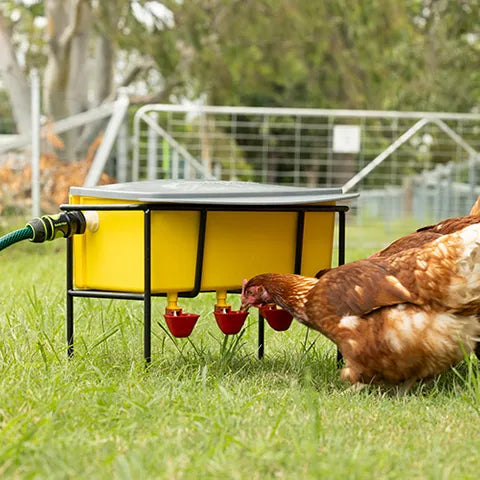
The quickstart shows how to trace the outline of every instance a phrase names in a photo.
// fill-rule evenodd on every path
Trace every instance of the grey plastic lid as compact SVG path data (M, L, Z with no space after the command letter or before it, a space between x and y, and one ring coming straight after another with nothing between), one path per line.
M322 203L349 199L359 197L357 193L343 194L341 188L311 188L271 185L250 182L203 180L155 180L113 184L94 187L70 187L70 194L85 197L92 197L125 200L133 200L146 203L208 204L233 205L278 205Z

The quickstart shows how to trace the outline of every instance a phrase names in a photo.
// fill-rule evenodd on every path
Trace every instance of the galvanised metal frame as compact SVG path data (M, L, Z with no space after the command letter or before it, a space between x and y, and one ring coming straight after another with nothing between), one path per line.
M166 296L166 293L152 293L151 288L151 212L164 210L175 211L198 211L200 215L200 220L197 245L196 262L194 286L192 290L184 292L178 292L179 297L195 297L200 293L201 287L207 216L208 212L214 211L231 212L297 212L294 273L300 273L303 250L305 212L337 212L339 216L338 243L338 265L345 264L345 214L349 210L349 206L331 205L261 206L241 205L230 206L203 204L147 204L112 204L82 205L66 204L59 206L63 211L143 211L144 215L144 292L140 293L97 290L76 290L73 285L73 238L67 238L66 261L66 318L67 352L69 357L73 357L74 349L74 297L83 297L134 300L140 300L144 302L144 359L147 364L151 362L151 301L153 296ZM259 312L258 331L258 358L263 358L265 346L264 327L264 319ZM240 290L228 290L229 293L240 293ZM342 359L341 354L337 350L337 360Z
M478 158L476 151L480 151L480 141L476 130L480 121L480 113L419 112L311 109L307 108L280 108L152 104L142 106L135 114L133 122L133 147L132 180L151 179L164 175L168 178L203 178L213 175L233 179L245 173L242 166L236 165L237 160L244 158L251 166L252 180L268 183L276 182L300 186L311 185L310 171L322 171L316 178L316 185L326 186L344 184L347 190L353 187L351 178L356 174L355 182L359 182L364 190L379 185L402 186L402 179L414 173L420 174L425 167L418 144L424 142L434 162L429 168L452 160L462 161L468 158ZM335 125L354 124L360 127L362 140L355 170L350 171L349 160L340 152L333 152L333 132ZM164 171L159 159L163 157L158 142L149 140L159 137L171 149L171 171ZM402 144L416 134L417 143L414 155L411 148L401 148ZM339 175L338 169L347 163L348 175ZM421 130L432 139L425 142L419 135ZM279 170L275 165L279 162L285 167ZM388 165L378 166L388 158ZM179 159L185 165L184 169L179 167ZM207 145L208 153L202 151ZM162 114L159 121L156 114ZM208 162L199 161L208 158Z

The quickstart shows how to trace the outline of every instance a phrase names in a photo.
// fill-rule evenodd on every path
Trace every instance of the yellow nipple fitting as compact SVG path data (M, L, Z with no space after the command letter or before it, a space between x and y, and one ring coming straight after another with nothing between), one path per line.
M178 300L178 294L174 292L170 292L168 293L167 294L167 306L165 310L166 314L179 314L182 312L182 308L178 306L177 302Z
M216 291L216 298L215 311L229 312L231 310L231 306L226 303L226 300L227 294L226 290Z

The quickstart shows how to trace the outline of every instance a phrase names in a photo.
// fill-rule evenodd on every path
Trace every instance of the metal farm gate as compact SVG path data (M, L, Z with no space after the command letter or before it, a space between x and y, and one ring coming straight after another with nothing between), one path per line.
M224 107L189 105L146 105L137 111L134 118L132 180L163 178L215 178L227 180L246 180L268 183L304 186L343 186L345 191L358 190L362 192L357 210L371 217L386 216L390 219L411 215L427 220L465 212L480 192L477 187L480 141L480 114L274 108Z

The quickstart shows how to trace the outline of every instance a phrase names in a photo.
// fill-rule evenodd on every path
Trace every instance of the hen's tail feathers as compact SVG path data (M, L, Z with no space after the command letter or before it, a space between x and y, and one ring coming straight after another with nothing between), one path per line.
M474 205L473 205L469 215L480 215L480 196L479 196L476 201Z
M442 266L453 269L450 274L446 294L446 304L455 308L464 308L472 306L476 304L480 307L480 224L473 224L457 232L443 237L432 243L435 248L432 252L432 258L433 262L437 262ZM437 280L441 283L441 278Z

